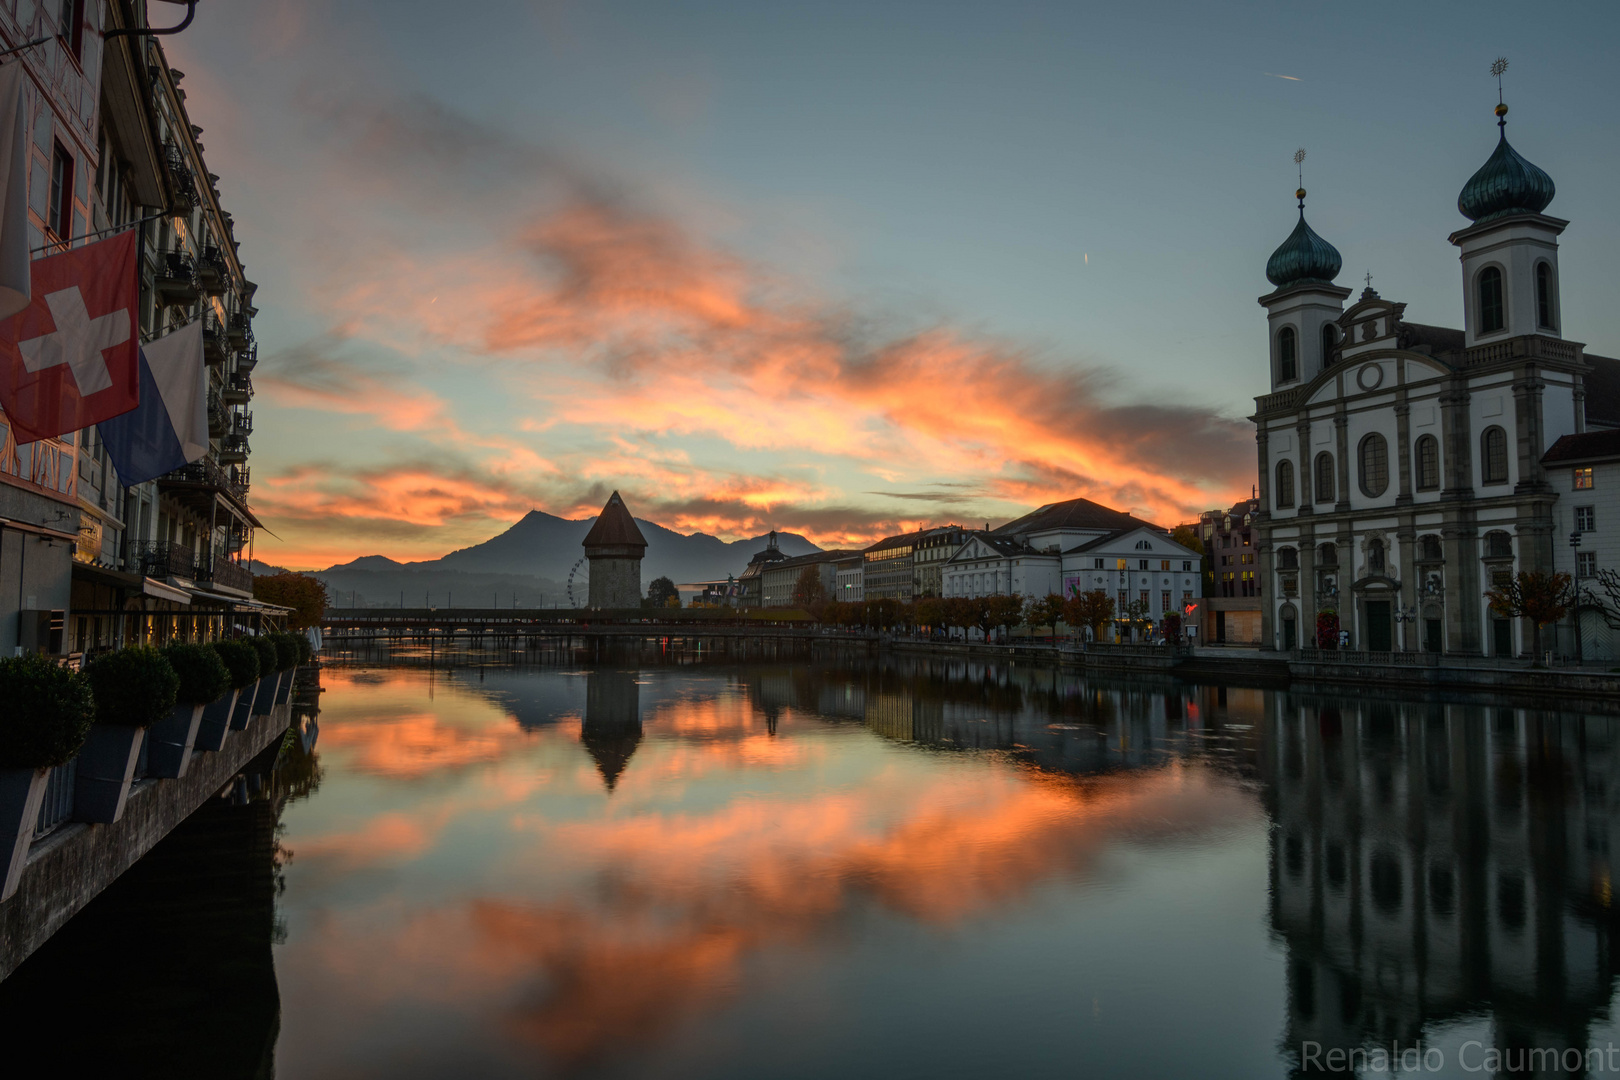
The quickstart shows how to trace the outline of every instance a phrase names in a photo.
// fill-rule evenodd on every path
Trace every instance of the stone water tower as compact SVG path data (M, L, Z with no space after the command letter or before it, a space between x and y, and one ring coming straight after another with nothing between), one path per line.
M595 609L639 608L642 598L640 566L647 544L619 493L615 490L583 541L585 555L590 561L588 607Z

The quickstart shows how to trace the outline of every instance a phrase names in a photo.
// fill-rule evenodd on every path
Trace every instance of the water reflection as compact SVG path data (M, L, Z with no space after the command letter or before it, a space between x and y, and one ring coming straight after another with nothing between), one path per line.
M592 757L610 792L633 755L643 736L637 672L609 669L592 670L587 676L586 707L581 727L581 740Z
M1417 1042L1427 1030L1460 1018L1489 1018L1488 1046L1585 1048L1594 1020L1605 1019L1615 970L1609 833L1616 811L1609 789L1617 767L1614 720L1450 704L1410 707L1283 698L1267 732L1267 801L1277 823L1272 862L1272 921L1288 947L1288 1048L1311 1039L1328 1047Z

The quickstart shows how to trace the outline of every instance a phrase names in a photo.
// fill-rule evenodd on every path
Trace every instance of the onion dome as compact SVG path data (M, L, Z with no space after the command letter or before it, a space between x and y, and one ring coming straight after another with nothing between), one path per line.
M1505 137L1506 105L1498 105L1497 112L1500 132L1498 146L1485 164L1470 178L1458 196L1458 209L1463 215L1476 222L1519 213L1540 213L1553 199L1556 189L1550 175L1515 152Z
M1342 267L1342 258L1336 249L1312 230L1305 221L1303 212L1305 191L1302 187L1295 195L1300 201L1299 222L1291 234L1272 254L1267 262L1266 277L1278 288L1309 282L1330 283Z

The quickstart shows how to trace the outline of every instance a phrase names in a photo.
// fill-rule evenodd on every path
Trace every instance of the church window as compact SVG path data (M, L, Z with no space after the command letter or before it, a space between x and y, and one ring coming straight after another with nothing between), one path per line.
M1320 545L1317 552L1318 563L1324 567L1337 565L1337 561L1336 546L1331 543L1325 543Z
M1439 537L1431 534L1422 537L1420 541L1420 558L1425 561L1439 561L1443 559L1443 551L1441 542Z
M1499 426L1493 426L1486 429L1481 436L1482 483L1487 484L1504 484L1508 482L1509 475L1507 441L1505 431Z
M1368 567L1370 572L1381 573L1385 570L1385 548L1382 539L1372 539L1368 545Z
M1551 329L1555 327L1551 268L1547 262L1538 262L1536 269L1536 282L1538 317L1538 326Z
M1278 354L1279 382L1288 382L1296 380L1298 376L1297 338L1293 327L1284 327L1279 334L1277 345Z
M1324 503L1333 502L1335 498L1334 467L1333 459L1331 453L1323 452L1317 456L1315 463L1315 488L1314 497L1316 502Z
M1380 497L1388 487L1388 459L1387 442L1381 434L1373 433L1362 438L1359 448L1359 461L1360 483L1362 492L1369 497Z
M1416 442L1416 485L1419 490L1436 490L1439 486L1439 442L1433 435L1423 435Z
M1504 326L1504 309L1502 272L1498 267L1490 266L1482 270L1478 278L1478 301L1479 309L1478 324L1480 333L1490 333L1502 330Z
M1338 343L1336 330L1333 324L1324 324L1321 329L1322 363L1324 367L1332 363L1332 354Z
M1510 533L1498 530L1487 533L1485 538L1486 558L1512 558L1512 545Z
M1290 547L1279 548L1278 555L1280 569L1298 569L1298 556L1297 549Z
M1276 466L1276 490L1275 505L1279 508L1292 508L1295 504L1293 463L1288 460L1283 460Z

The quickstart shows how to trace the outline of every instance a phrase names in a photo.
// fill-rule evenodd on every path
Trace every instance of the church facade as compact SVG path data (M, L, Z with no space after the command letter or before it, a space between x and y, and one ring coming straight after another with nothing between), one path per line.
M1499 144L1458 196L1458 208L1472 223L1449 236L1461 261L1464 326L1459 330L1409 322L1403 304L1383 298L1369 284L1358 296L1333 282L1342 265L1339 253L1305 223L1303 188L1298 225L1266 265L1274 290L1259 298L1268 315L1271 392L1257 399L1259 565L1263 582L1262 639L1270 649L1338 643L1347 632L1349 648L1515 657L1530 649L1530 628L1494 616L1484 595L1494 582L1519 570L1554 570L1559 491L1543 458L1560 438L1585 432L1592 417L1614 411L1588 399L1589 386L1602 386L1620 362L1587 355L1582 344L1565 339L1559 303L1558 239L1569 222L1544 214L1556 190L1547 174L1520 156L1505 139L1505 106L1498 106Z

